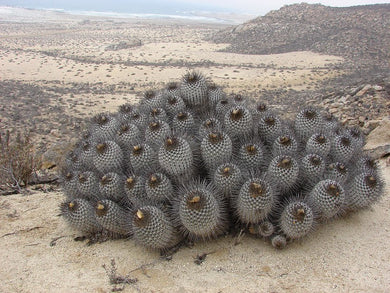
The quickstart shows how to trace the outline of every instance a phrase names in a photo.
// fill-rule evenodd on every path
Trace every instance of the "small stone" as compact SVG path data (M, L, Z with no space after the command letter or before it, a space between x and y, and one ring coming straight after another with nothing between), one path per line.
M356 96L363 96L368 90L372 88L372 86L368 84L369 85L365 85L360 91L356 93Z
M384 89L382 86L378 85L374 85L372 88L377 91L383 91Z

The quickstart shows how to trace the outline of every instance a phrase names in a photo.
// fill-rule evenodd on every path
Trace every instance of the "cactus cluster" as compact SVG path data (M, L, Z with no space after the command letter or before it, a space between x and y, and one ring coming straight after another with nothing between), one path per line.
M356 129L346 128L329 115L311 107L301 108L294 121L284 120L262 101L252 101L240 95L229 95L198 72L190 71L178 82L171 82L163 89L146 91L139 105L121 105L117 113L102 113L94 116L73 151L66 156L61 173L62 185L66 198L60 207L63 216L69 225L92 238L103 233L112 237L132 237L142 246L163 251L177 245L184 240L209 240L238 228L245 229L251 234L268 239L275 248L283 248L292 240L304 237L324 222L370 206L382 196L384 188L376 163L361 152L365 137Z

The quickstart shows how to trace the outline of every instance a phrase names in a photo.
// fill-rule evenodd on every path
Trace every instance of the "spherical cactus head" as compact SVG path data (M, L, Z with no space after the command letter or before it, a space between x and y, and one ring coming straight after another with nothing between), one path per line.
M101 194L104 198L110 199L116 202L122 202L124 198L123 180L121 172L120 174L115 172L109 172L102 176L100 179L99 189Z
M309 153L314 153L324 157L328 156L329 153L331 149L331 141L329 137L325 133L321 132L317 132L310 136L306 144L306 152Z
M147 196L150 200L152 202L164 202L166 201L173 196L173 187L170 180L164 173L158 172L154 172L150 174L147 177L145 184L145 191Z
M263 151L264 147L259 140L253 139L247 139L242 142L240 148L239 146L237 157L239 162L242 167L248 170L255 172L262 169L265 160Z
M158 161L163 170L168 174L178 179L179 179L180 175L183 178L192 174L193 170L194 158L190 143L183 137L175 135L169 135L164 141L158 152Z
M273 143L276 138L280 133L282 130L282 124L280 119L275 115L271 113L267 113L267 114L261 117L258 123L258 133L261 139L262 138L266 143L270 144Z
M332 141L331 154L333 159L340 162L347 163L351 160L354 155L356 150L349 135L336 135Z
M313 153L311 153L304 156L301 161L301 169L300 167L302 178L312 186L315 184L322 178L326 168L326 165L324 160L320 155Z
M270 163L268 167L268 171L267 171L269 179L274 185L278 187L281 192L286 192L296 187L298 181L299 175L299 166L297 161L292 157L288 155L280 155L273 158Z
M378 174L368 171L366 171L361 173L354 176L349 184L349 191L347 197L347 208L350 210L356 210L365 208L369 207L376 202L381 198L384 192L384 185L383 181Z
M200 72L196 71L189 71L184 75L182 79L181 90L182 96L184 100L189 107L206 106L207 102L207 83L205 78Z
M225 115L224 119L224 123L226 131L232 138L236 138L243 137L247 136L251 134L253 130L253 119L251 114L249 110L245 107L237 105L229 110Z
M278 234L271 237L271 243L273 247L280 250L285 248L287 244L287 241L286 236L282 235L283 234Z
M224 163L218 166L215 171L213 179L213 182L219 192L220 191L227 199L234 195L238 191L241 186L243 178L243 175L240 168L235 164L231 162L227 162L229 163Z
M172 81L168 83L166 87L167 90L170 91L174 91L179 90L180 86L179 86L178 82Z
M188 111L179 111L181 112L177 113L175 117L173 118L172 125L173 130L177 133L192 135L194 131L196 128L196 122L192 113Z
M232 155L233 147L232 141L228 135L222 132L215 131L211 132L205 137L203 139L200 146L201 156L204 163L209 172L213 173L215 168L219 165L230 160Z
M169 248L176 244L180 238L177 235L175 229L172 224L169 218L162 210L155 206L142 206L134 212L132 221L134 230L134 237L137 242L142 245L152 249L164 250Z
M204 182L193 182L179 190L179 195L177 199L175 217L177 220L183 234L194 239L208 239L217 236L226 229L226 212L225 207L218 193L213 186Z
M365 139L363 134L361 130L357 127L352 127L354 128L347 129L347 132L351 138L352 144L353 144L356 151L356 153L360 151L363 146L365 142Z
M343 206L345 202L345 194L343 186L335 180L326 179L317 183L311 191L308 196L308 200L312 206L314 206L319 213L322 220L330 219L340 213Z
M133 229L132 225L129 211L119 205L111 200L105 199L96 202L95 207L95 213L97 222L104 228L110 232L116 235L127 236L131 236L133 233Z
M78 171L70 167L65 167L60 170L60 172L59 177L61 185L67 198L72 198L76 196L77 196L78 192L77 183Z
M140 142L132 146L130 155L129 157L131 166L134 172L138 173L142 173L146 170L155 168L158 164L157 159L157 154L155 150L149 143L145 142Z
M170 135L171 131L170 127L167 122L158 120L155 120L150 122L146 130L145 131L145 139L146 143L147 143L154 147L159 147L164 139L168 136Z
M378 173L378 165L376 161L371 157L367 155L361 155L356 161L356 165L355 163L357 173L365 172Z
M276 202L276 198L275 193L269 182L263 179L259 178L251 178L245 182L242 186L238 195L233 201L234 208L238 217L240 221L247 224L252 223L257 223L265 219L270 213Z
M299 112L296 117L294 127L297 135L302 141L306 142L309 137L314 133L320 130L323 125L323 121L322 116L318 110L311 107L306 107Z
M115 141L108 140L106 141L97 141L95 146L95 150L92 155L92 161L94 166L99 172L106 173L113 171L123 170L122 169L124 165L124 157L123 152L121 148Z
M61 214L65 219L70 226L84 233L93 234L99 232L102 228L98 223L94 215L93 208L92 204L88 200L77 198L72 200L64 202L60 205Z
M109 113L100 113L92 117L91 124L91 130L92 130L91 134L93 138L108 140L112 139L115 135L115 134L119 120L111 114Z
M275 228L274 224L271 221L265 220L258 224L258 234L263 237L269 237L275 232Z
M152 120L157 120L166 121L168 120L167 115L167 114L163 108L155 107L153 107L149 112L149 119Z
M278 136L277 136L275 140L272 145L272 149L271 151L273 156L278 156L276 155L284 154L292 156L296 156L298 149L298 143L294 136L288 133L284 133Z
M268 107L267 104L266 104L263 102L259 102L256 106L256 111L260 113L266 113L264 112L268 111Z
M301 238L307 235L311 230L312 232L315 222L315 214L313 211L312 207L307 204L304 200L300 199L293 199L286 203L284 207L279 220L279 224L281 229L286 236L292 239L296 239Z
M223 97L216 103L215 108L216 116L222 123L224 120L225 115L229 109L233 106L231 101L226 97Z
M198 137L201 139L202 139L211 132L221 131L221 124L217 118L213 117L209 117L202 121L199 127L198 133Z
M127 103L119 106L118 113L118 117L120 121L125 122L129 120L135 108L132 104L128 103Z
M81 197L85 199L94 200L99 199L101 196L99 188L99 181L98 177L96 173L92 171L86 171L78 173L77 181L76 181L78 193L78 197Z
M123 104L119 106L119 110L118 112L120 113L127 114L131 113L134 109L133 105L132 105L128 103L124 104Z
M216 104L223 98L225 97L225 95L221 88L219 87L214 83L209 83L207 87L208 91L208 93L209 103L212 109L215 109Z

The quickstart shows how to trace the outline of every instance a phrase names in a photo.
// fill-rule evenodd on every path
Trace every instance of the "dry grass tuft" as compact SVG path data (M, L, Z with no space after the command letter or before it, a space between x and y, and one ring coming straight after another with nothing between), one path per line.
M40 168L41 161L34 151L33 143L30 141L30 132L17 132L16 136L12 137L8 129L4 135L0 134L0 147L1 151L0 156L0 192L3 194L21 192L23 187L27 187L33 178L35 173Z

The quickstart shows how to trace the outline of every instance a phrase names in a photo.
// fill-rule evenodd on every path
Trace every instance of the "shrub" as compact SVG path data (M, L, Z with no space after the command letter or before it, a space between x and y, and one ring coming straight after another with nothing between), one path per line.
M22 187L26 187L31 181L35 172L39 169L40 161L34 150L34 146L31 140L30 133L25 130L22 134L19 130L14 138L12 137L8 129L4 135L0 134L0 146L1 150L0 157L0 187L1 193L8 193L21 192Z

